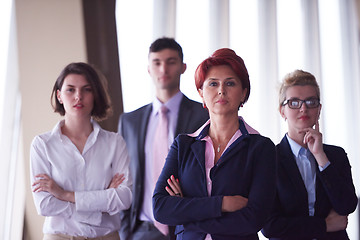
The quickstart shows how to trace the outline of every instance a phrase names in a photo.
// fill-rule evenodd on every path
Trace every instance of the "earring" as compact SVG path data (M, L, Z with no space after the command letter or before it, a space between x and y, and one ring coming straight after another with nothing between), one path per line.
M238 110L241 110L239 109L245 105L243 104L245 103L241 102L238 108Z
M203 102L202 104L204 109L207 109L207 107L205 103Z

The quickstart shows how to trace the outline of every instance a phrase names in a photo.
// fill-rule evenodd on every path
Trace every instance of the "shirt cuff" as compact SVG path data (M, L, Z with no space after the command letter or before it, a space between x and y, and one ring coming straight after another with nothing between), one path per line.
M86 193L84 192L75 192L75 213L74 218L80 222L96 226L100 226L102 218L102 212L98 211L95 211L88 206L89 202L92 202L91 199L87 199L90 201L86 201Z
M321 173L324 169L325 170L330 164L330 161L329 161L323 166L325 167L318 166Z
M99 212L82 212L76 211L73 216L76 221L94 226L100 226L102 218L102 214Z

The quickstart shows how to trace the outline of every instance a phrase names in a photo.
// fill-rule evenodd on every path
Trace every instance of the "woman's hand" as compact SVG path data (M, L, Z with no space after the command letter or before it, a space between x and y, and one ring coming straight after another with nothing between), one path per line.
M307 128L305 129L300 131L299 133L305 133L303 141L304 145L306 143L309 150L313 155L320 166L323 167L329 162L327 157L323 149L322 135L319 130L319 122L317 121L315 125L315 129L311 128Z
M116 173L112 179L107 189L113 188L117 188L125 179L124 174L122 174Z
M236 196L225 196L223 197L222 206L222 212L232 212L237 211L241 209L247 205L248 201L248 199L239 195L234 195Z
M167 185L165 188L168 193L172 196L183 197L183 196L180 185L179 181L172 175L171 176L167 181L170 187L170 189Z
M337 213L332 209L328 215L325 220L326 222L326 231L329 232L333 232L343 230L345 230L347 226L348 222L348 218L349 217L340 215Z
M75 197L74 192L66 191L59 186L55 181L46 174L39 174L34 177L37 179L33 184L32 186L33 188L33 192L48 192L54 196L56 198L60 200L72 202L74 203L75 201Z
M323 152L323 148L322 135L319 130L319 122L317 121L315 125L315 129L311 128L306 128L298 132L300 133L304 133L303 143L306 144L307 144L308 149L310 150L313 155Z

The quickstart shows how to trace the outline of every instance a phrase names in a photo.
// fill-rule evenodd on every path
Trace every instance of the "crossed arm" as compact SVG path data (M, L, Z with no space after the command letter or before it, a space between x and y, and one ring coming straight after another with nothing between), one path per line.
M236 196L224 196L222 202L222 212L234 212L239 210L243 208L247 205L249 199L239 195L234 195ZM169 194L169 195L179 197L183 197L183 192L182 194L180 183L178 179L177 179L172 175L167 181L170 187L166 186L165 189Z
M35 176L36 181L32 184L33 189L32 191L37 193L38 192L47 192L54 196L56 198L60 200L75 203L75 194L74 192L65 190L58 185L53 179L46 174L39 174ZM107 189L113 188L117 188L125 179L124 174L120 174L118 173L116 174L115 174L110 183Z

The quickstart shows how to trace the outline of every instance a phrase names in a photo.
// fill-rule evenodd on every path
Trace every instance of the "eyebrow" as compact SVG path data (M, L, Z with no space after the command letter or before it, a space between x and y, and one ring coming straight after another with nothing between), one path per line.
M91 84L89 83L85 85L80 88L86 87L90 87L89 86L91 87ZM69 84L65 85L68 87L75 87L75 85Z
M175 57L171 57L164 60L161 60L158 58L153 59L152 62L164 61L168 61L177 60L180 58Z
M227 78L223 79L225 80L236 80L236 78L234 77L229 77ZM220 80L217 78L209 77L211 78L207 78L206 80Z
M303 100L314 99L318 99L318 97L316 96L311 96L304 99L301 99L297 97L290 97L289 100Z

